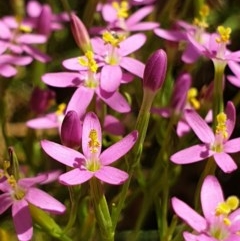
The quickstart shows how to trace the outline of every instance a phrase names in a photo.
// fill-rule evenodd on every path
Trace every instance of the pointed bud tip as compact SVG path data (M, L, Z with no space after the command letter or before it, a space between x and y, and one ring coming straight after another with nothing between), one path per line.
M167 57L166 53L163 49L159 49L153 53L152 54L147 61L144 72L143 79L143 87L151 90L154 92L155 92L161 88L165 79L167 67Z

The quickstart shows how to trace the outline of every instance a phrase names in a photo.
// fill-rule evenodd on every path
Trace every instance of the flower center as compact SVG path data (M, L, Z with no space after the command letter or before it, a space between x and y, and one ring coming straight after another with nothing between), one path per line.
M119 43L123 41L125 38L125 36L120 34L115 33L117 32L111 31L112 32L108 31L104 31L102 35L102 38L106 44L109 44L113 46L114 47L119 47Z
M217 31L219 35L220 36L216 38L216 42L218 43L227 44L229 41L230 40L231 28L227 27L226 28L223 26L218 26Z
M95 60L94 57L94 53L92 51L88 51L86 52L84 57L79 57L78 60L79 64L83 66L88 67L91 72L96 73L98 69L98 65Z
M226 139L228 138L228 134L226 125L227 117L225 113L221 112L221 113L217 115L217 120L216 133L217 135L221 135L225 138L223 139Z
M191 88L188 90L187 97L187 101L194 109L198 110L200 107L200 103L197 98L196 98L198 94L198 90L195 88Z
M127 1L122 1L121 3L114 1L113 3L112 1L112 6L117 12L118 19L119 18L124 18L124 19L128 17L129 16L128 11L129 9L129 5Z

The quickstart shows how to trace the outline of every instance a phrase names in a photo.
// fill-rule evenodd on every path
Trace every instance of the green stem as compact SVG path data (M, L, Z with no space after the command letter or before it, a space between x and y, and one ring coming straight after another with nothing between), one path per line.
M224 91L224 72L226 64L225 61L213 61L214 63L214 68L215 72L214 81L213 100L213 126L215 130L215 128L217 124L216 118L218 114L224 110L223 89Z
M114 241L114 234L111 217L109 211L108 205L104 194L103 191L101 183L96 179L92 178L90 181L91 199L92 197L95 213L96 219L100 230L101 238L102 241Z
M138 130L139 135L138 140L133 148L126 157L128 166L128 172L129 176L128 180L124 183L120 194L120 198L118 203L112 214L113 229L115 230L118 221L120 216L120 214L124 206L125 201L129 188L130 183L135 169L139 163L142 152L143 145L145 138L149 121L150 115L150 111L153 100L155 96L155 93L147 89L144 89L143 98L143 99L140 110L138 115L136 124L135 129Z
M216 164L213 157L210 157L207 162L203 172L202 173L199 180L197 184L195 195L195 201L194 199L195 206L195 210L199 210L200 208L200 193L202 184L204 180L207 175L214 174L216 169Z

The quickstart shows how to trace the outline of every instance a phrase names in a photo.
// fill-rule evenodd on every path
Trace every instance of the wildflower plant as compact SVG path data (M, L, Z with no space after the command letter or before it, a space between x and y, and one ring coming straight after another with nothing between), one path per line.
M148 241L240 241L239 174L240 130L239 126L240 84L240 55L238 18L240 7L232 0L213 1L97 0L82 1L12 0L1 2L0 23L0 240L41 241L111 241L115 240Z

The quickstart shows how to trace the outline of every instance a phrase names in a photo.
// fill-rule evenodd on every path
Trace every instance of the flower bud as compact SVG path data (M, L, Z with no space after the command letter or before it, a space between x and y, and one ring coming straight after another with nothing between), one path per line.
M155 92L161 88L165 79L167 67L167 56L164 50L160 49L159 49L152 54L147 61L144 71L143 78L143 87L146 88L150 89L151 91Z
M43 5L41 12L38 18L37 26L37 30L39 34L42 34L46 36L49 36L51 32L51 27L52 15L52 11L49 5L45 4L46 5Z
M72 33L75 40L75 41L79 47L80 48L81 48L83 52L89 51L93 50L92 49L90 41L90 38L87 30L85 26L81 20L74 14L71 14L71 18L70 23Z
M68 111L63 120L61 128L61 140L63 144L64 145L71 148L76 149L80 148L82 132L82 127L78 114L74 111Z

